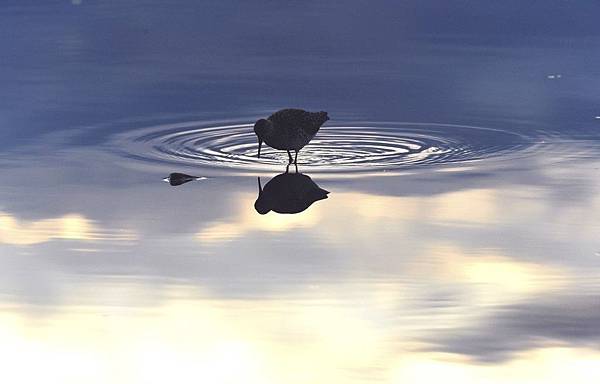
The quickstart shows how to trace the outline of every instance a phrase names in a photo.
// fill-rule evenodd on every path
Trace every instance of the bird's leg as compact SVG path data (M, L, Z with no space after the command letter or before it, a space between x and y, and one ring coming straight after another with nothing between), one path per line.
M298 167L297 162L295 165L295 170L297 174L298 172Z
M289 173L289 168L290 164L287 164L286 167L285 173L287 173L285 174Z
M292 155L291 154L289 150L287 150L287 151L289 158L289 163L290 165L293 161Z
M296 169L297 167L297 162L298 152L300 151L296 150L295 151L295 155L294 164L296 164Z

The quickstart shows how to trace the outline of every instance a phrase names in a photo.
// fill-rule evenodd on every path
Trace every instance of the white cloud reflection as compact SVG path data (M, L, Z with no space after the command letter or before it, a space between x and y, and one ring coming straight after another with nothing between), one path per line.
M152 383L198 381L216 383L395 383L418 382L505 383L559 383L571 376L583 383L596 383L600 353L582 339L574 339L567 331L583 322L567 314L561 318L560 330L533 331L529 323L515 328L514 321L532 315L529 304L550 295L581 290L580 254L563 261L573 245L561 243L550 229L561 228L562 237L577 236L581 248L595 244L594 230L600 200L592 195L582 206L563 204L558 215L552 189L515 185L492 189L481 184L451 188L449 192L384 196L333 186L331 196L298 215L258 214L252 209L256 195L241 182L217 200L220 189L203 189L210 204L203 204L193 189L165 190L144 185L145 205L136 207L140 195L125 191L111 199L131 202L104 220L137 225L143 241L125 257L108 253L93 244L69 244L69 248L91 256L60 259L58 264L44 263L34 254L53 255L64 251L64 247L31 247L33 256L0 258L9 280L0 317L0 358L10 362L4 372L10 382L91 383ZM88 218L101 216L106 194L86 194L86 205L96 197L100 202L91 214L66 215L43 220L20 220L9 214L2 214L2 243L35 245L56 239L94 240L112 235L106 224ZM493 338L533 336L537 340L526 343L503 342L501 358L490 363L482 349L492 349L484 336L499 329L500 319L506 331ZM55 280L27 292L30 276L18 273L37 270L39 276L57 275ZM40 296L49 309L42 315L19 304L28 301L29 295ZM161 225L148 227L147 207L146 203L163 202L151 215ZM103 274L119 273L124 284L98 282ZM42 295L51 289L58 290L54 301ZM494 313L512 310L511 316L496 318ZM431 183L415 186L431 192ZM461 337L450 340L443 338L461 333ZM538 316L556 312L541 309ZM585 222L583 231L572 224Z
M232 240L243 236L251 231L280 232L301 228L309 228L313 227L321 220L320 211L312 207L302 213L291 215L283 215L272 213L265 215L260 215L254 211L253 206L256 196L252 194L241 194L235 197L237 208L235 211L236 217L229 220L219 220L211 223L197 233L196 238L204 243L215 243Z
M354 227L370 233L372 228L381 227L382 232L388 231L380 220L394 221L394 225L398 230L411 222L432 222L438 224L491 224L497 222L507 212L517 213L523 210L530 212L537 207L535 203L528 202L527 207L506 208L500 191L488 189L466 189L431 196L409 197L382 196L355 192L334 192L329 198L310 207L302 213L293 215L283 215L272 212L266 215L258 215L252 208L256 196L252 194L239 194L233 198L237 206L234 212L234 216L227 220L220 219L204 226L195 236L202 242L213 243L235 240L253 231L261 232L283 232L300 229L315 229L327 227L327 237L331 241L340 236L340 241L344 241L345 233L353 233L352 229L347 227L347 223L355 223ZM510 191L520 198L526 198L522 193Z
M3 368L3 377L11 382L81 383L158 383L171 382L250 383L398 383L433 382L470 383L564 383L569 379L580 384L596 383L600 373L600 352L584 348L548 346L522 352L513 359L491 365L476 364L468 357L450 353L424 352L415 338L415 324L428 325L430 316L425 313L416 318L409 301L398 295L396 312L390 312L390 286L370 284L359 305L348 305L343 292L353 286L325 286L302 299L281 297L250 300L215 300L205 293L174 286L165 293L170 298L161 305L148 308L109 307L63 307L60 312L41 321L27 320L9 309L0 314L0 358L11 363ZM394 313L405 313L400 318Z
M84 241L117 240L135 240L136 236L130 231L124 231L106 230L101 228L93 221L79 214L69 214L54 218L28 221L26 220L20 220L9 214L0 211L0 243L15 245L30 245L43 243L56 239Z
M390 383L455 383L468 384L472 383L501 384L507 383L516 384L562 384L570 382L581 383L594 383L600 379L600 354L596 351L584 348L561 348L551 347L537 349L520 354L516 359L498 365L480 365L474 364L469 359L454 355L435 353L411 354L399 358L398 362L391 375Z

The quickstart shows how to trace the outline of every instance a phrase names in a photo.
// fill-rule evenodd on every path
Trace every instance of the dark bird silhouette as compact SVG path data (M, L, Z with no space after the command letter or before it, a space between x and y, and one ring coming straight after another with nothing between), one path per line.
M326 112L310 112L299 109L282 109L265 119L261 119L256 122L254 126L254 131L258 138L258 157L260 158L261 148L263 141L273 148L287 151L289 158L289 163L297 164L297 158L299 150L309 143L316 134L320 128L329 118ZM295 158L293 159L290 151L295 151Z
M292 214L299 213L305 210L318 200L327 199L329 192L319 187L309 176L299 173L290 173L286 172L273 177L262 189L260 177L258 178L259 194L254 206L257 212L262 215L272 211L283 214Z
M166 182L167 182L172 186L176 186L181 185L188 182L198 180L203 180L207 178L205 177L201 177L191 176L186 174L180 173L172 173L166 178L162 180Z

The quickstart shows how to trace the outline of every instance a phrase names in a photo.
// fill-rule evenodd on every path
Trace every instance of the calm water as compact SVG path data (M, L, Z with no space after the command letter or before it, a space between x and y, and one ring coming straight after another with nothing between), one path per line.
M598 383L600 376L600 52L599 3L594 1L496 2L411 1L377 6L370 2L342 2L126 1L9 1L0 4L0 179L0 355L3 376L11 383L460 383ZM331 119L299 157L299 171L330 194L296 215L274 213L288 206L282 191L314 185L303 176L275 177L285 171L285 154L269 149L259 162L252 122L284 106L328 111ZM175 188L161 181L172 171L207 177ZM264 191L257 208L258 176Z

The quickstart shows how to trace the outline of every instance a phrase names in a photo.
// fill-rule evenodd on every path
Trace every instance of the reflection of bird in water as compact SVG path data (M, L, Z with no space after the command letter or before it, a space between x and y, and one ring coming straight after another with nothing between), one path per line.
M299 213L305 210L315 202L319 200L326 199L329 192L319 187L309 176L299 173L290 173L286 172L278 175L273 178L262 188L260 178L258 178L259 194L254 206L257 212L261 214L265 214L272 210L278 213L292 214Z
M258 138L258 157L260 158L261 147L263 141L273 148L288 151L289 163L297 163L298 151L306 145L315 136L319 129L329 118L326 112L310 112L299 109L282 109L265 119L261 119L256 122L254 126L254 131ZM295 151L295 158L292 160L291 150Z
M191 176L186 174L180 173L172 173L166 178L162 180L166 182L167 182L172 186L176 186L181 185L188 182L198 180L203 180L207 178L205 177L201 177Z

